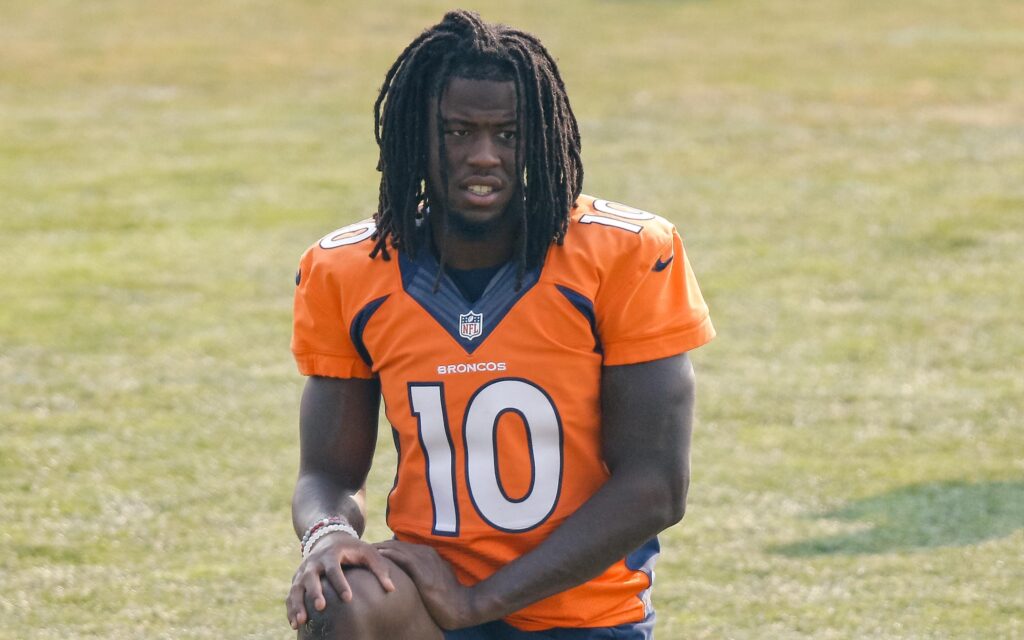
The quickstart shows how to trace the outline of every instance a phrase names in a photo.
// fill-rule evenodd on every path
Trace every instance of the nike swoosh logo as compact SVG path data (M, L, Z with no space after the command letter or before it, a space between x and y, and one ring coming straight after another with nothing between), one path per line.
M660 272L667 268L674 258L674 254L664 261L661 260L660 256L651 270L655 272Z

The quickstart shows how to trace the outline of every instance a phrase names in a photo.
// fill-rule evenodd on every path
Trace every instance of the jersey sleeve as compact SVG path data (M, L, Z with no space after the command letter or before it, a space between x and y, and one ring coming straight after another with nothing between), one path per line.
M611 290L601 306L606 310L599 317L599 331L604 351L604 365L633 364L672 356L694 349L710 341L715 335L707 307L677 231L673 227L670 239L662 248L656 259L644 258L637 267L638 273Z
M374 378L372 370L361 357L351 339L344 313L340 275L322 256L315 245L305 253L300 262L294 301L294 318L291 348L300 372L304 375L313 375L343 378Z

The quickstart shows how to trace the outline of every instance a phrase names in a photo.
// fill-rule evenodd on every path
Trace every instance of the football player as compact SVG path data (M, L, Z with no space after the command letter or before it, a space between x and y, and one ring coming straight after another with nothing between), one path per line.
M297 276L292 351L307 380L300 411L301 466L293 501L293 520L304 554L286 601L288 619L301 638L420 639L651 638L654 620L650 597L659 532L683 518L688 484L695 377L686 353L714 338L714 328L674 225L651 213L583 194L579 130L554 60L534 35L483 21L476 14L457 10L413 40L389 70L374 108L381 177L379 207L373 218L328 233L302 256ZM359 539L365 524L364 485L374 452L381 396L399 459L386 517L394 539L372 542Z

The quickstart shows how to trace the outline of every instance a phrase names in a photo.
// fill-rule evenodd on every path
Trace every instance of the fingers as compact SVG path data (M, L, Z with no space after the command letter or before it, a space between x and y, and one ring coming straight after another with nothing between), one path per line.
M310 613L306 606L309 602L316 611L323 611L327 605L327 599L320 577L322 572L342 601L350 601L352 597L351 589L339 566L325 568L317 563L305 565L296 577L286 599L286 606L288 621L293 629L297 629L302 625L309 621Z
M390 546L379 548L380 554L385 558L393 562L415 580L419 578L418 566L412 560L401 548Z
M400 549L406 546L412 546L407 543L391 539L393 540L386 540L378 542L373 544L374 547L379 550L390 549Z
M340 598L344 602L349 602L352 598L352 590L339 564L326 567L324 574L325 576ZM322 611L324 607L317 605L317 610Z
M404 557L405 555L401 547L389 545L385 546L383 544L376 549L381 555L388 558L399 557Z
M306 622L308 618L304 602L305 590L303 586L303 582L296 577L290 589L286 601L286 610L289 623L293 629L298 629L298 627Z
M289 622L294 630L309 620L310 612L307 608L307 602L317 611L324 611L328 605L321 580L321 575L327 580L342 602L350 602L353 598L353 590L343 571L342 566L360 566L369 570L376 578L385 592L396 592L396 587L391 577L389 567L380 552L372 546L361 542L361 546L346 549L336 554L326 552L319 557L312 556L302 564L293 579L292 585L286 600L286 609Z
M289 622L294 630L309 621L309 612L306 606L308 600L316 611L323 611L327 605L327 601L320 578L321 574L325 575L341 600L350 601L352 597L351 590L339 566L335 565L324 567L320 562L309 562L303 564L293 580L286 602L286 608Z
M365 555L364 561L364 565L376 576L382 587L387 592L394 592L396 588L390 576L390 572L379 551L375 549Z
M429 547L421 545L402 542L395 540L389 540L374 545L381 555L398 563L400 560L406 564L410 563L417 559L421 561L428 561L431 555L436 555L435 551Z
M419 545L415 545L394 540L389 540L374 544L375 549L382 555L390 559L400 558L407 559L415 554Z

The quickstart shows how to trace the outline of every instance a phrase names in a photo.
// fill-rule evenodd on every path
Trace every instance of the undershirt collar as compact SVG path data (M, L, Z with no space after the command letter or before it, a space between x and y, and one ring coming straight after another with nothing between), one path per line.
M494 276L506 263L501 263L495 266L472 269L458 269L449 266L445 268L445 272L456 285L468 302L476 302L481 296Z

